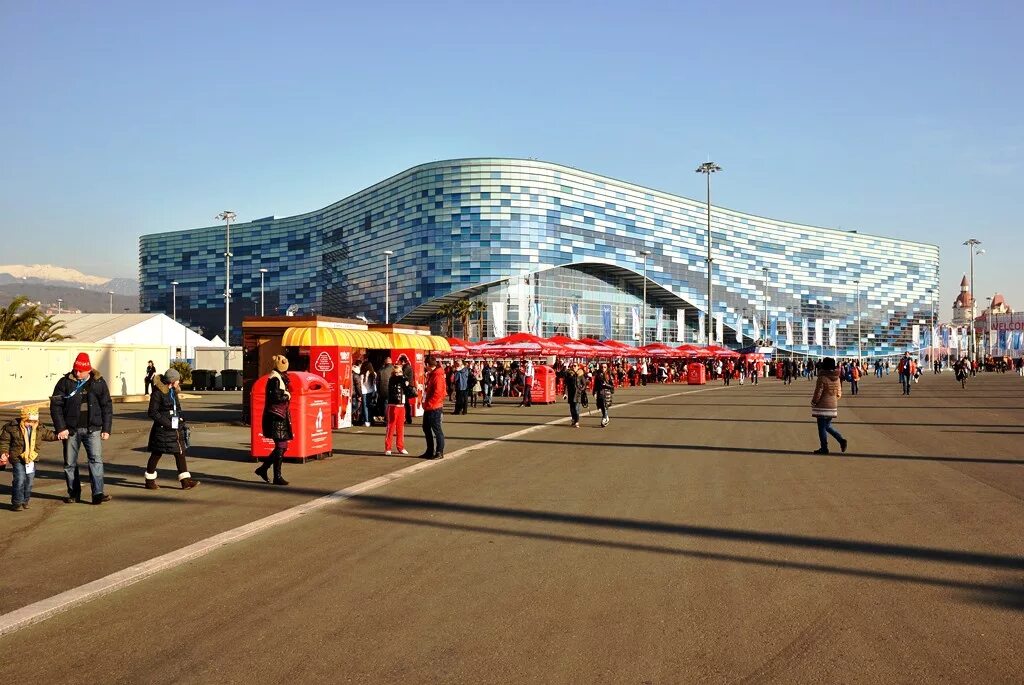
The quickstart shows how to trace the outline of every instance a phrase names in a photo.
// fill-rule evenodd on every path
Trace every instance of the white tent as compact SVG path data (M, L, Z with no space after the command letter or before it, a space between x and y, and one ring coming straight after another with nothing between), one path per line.
M218 336L220 335L215 335L213 339L209 343L209 347L224 347L225 345L224 341Z
M66 326L61 332L69 342L74 341L104 344L157 345L166 346L172 359L181 357L194 358L194 348L214 345L211 341L163 314L154 313L144 314L61 314L54 317Z

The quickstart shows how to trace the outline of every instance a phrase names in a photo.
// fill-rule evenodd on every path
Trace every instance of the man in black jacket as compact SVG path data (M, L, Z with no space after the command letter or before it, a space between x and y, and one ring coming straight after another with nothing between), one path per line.
M87 453L93 504L100 504L111 499L104 491L102 452L101 441L109 439L112 428L113 407L108 388L102 376L91 367L90 359L86 353L79 353L72 371L57 382L50 400L51 417L58 439L63 442L64 467L68 495L62 499L66 503L81 501L81 487L78 471L78 459L80 448L84 445Z

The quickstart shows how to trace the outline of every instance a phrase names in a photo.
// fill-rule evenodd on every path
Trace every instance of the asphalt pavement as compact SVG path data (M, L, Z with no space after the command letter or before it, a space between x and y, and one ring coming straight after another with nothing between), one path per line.
M1024 378L983 374L961 389L950 375L925 375L904 398L895 377L865 379L858 397L844 396L836 425L851 443L846 454L812 455L818 439L809 412L810 382L628 388L618 391L608 429L591 414L579 430L560 424L522 431L567 414L564 404L521 409L508 402L445 419L449 452L512 435L355 497L327 506L0 638L0 679L123 682L683 683L692 682L1020 682L1024 620ZM224 422L235 411L237 396L226 392L191 401L207 422L198 432L191 470L204 483L195 491L141 489L146 423L125 404L108 447L111 502L100 506L62 504L56 448L47 447L32 510L0 513L1 614L253 520L415 463L416 459L382 456L382 428L339 430L332 459L287 467L288 489L257 483L247 456L247 430ZM410 453L423 448L418 424L410 434ZM173 485L172 461L167 457L164 485Z

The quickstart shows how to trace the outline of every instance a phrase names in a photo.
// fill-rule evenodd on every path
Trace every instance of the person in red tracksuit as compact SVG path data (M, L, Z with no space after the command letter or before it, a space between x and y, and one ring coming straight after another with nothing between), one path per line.
M442 425L443 406L446 393L445 373L440 359L428 359L428 364L433 366L427 375L423 399L424 414L423 419L423 430L426 441L426 450L420 457L428 459L438 459L443 458L445 441Z

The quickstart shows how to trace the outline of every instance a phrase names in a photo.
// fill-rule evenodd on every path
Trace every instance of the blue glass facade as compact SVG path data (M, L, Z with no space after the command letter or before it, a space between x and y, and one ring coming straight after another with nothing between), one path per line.
M564 331L569 303L580 304L582 334L603 335L602 304L614 304L612 337L633 341L629 311L639 305L647 250L648 305L644 319L647 340L654 340L656 308L663 310L665 340L676 341L676 309L686 309L684 339L694 341L698 313L706 310L706 204L560 165L531 160L481 158L434 162L414 167L320 210L293 217L263 219L232 225L232 341L237 342L240 317L259 312L260 268L266 268L266 314L279 314L292 304L300 311L384 320L384 250L390 250L390 320L443 327L435 312L439 301L466 296L506 304L509 333L528 323L522 309L541 301L544 334ZM819 347L801 345L803 321L823 318L827 344L829 323L835 321L838 353L857 354L859 289L861 341L864 355L894 354L912 347L911 326L929 322L936 307L939 251L936 246L764 218L712 206L714 312L724 318L725 342L733 344L741 317L744 342L751 342L751 317L763 322L766 313L780 347L813 354ZM143 236L140 240L141 311L171 311L171 281L178 280L178 317L202 327L205 335L223 334L224 225ZM785 320L792 321L794 345L785 345ZM763 268L769 269L766 289Z

